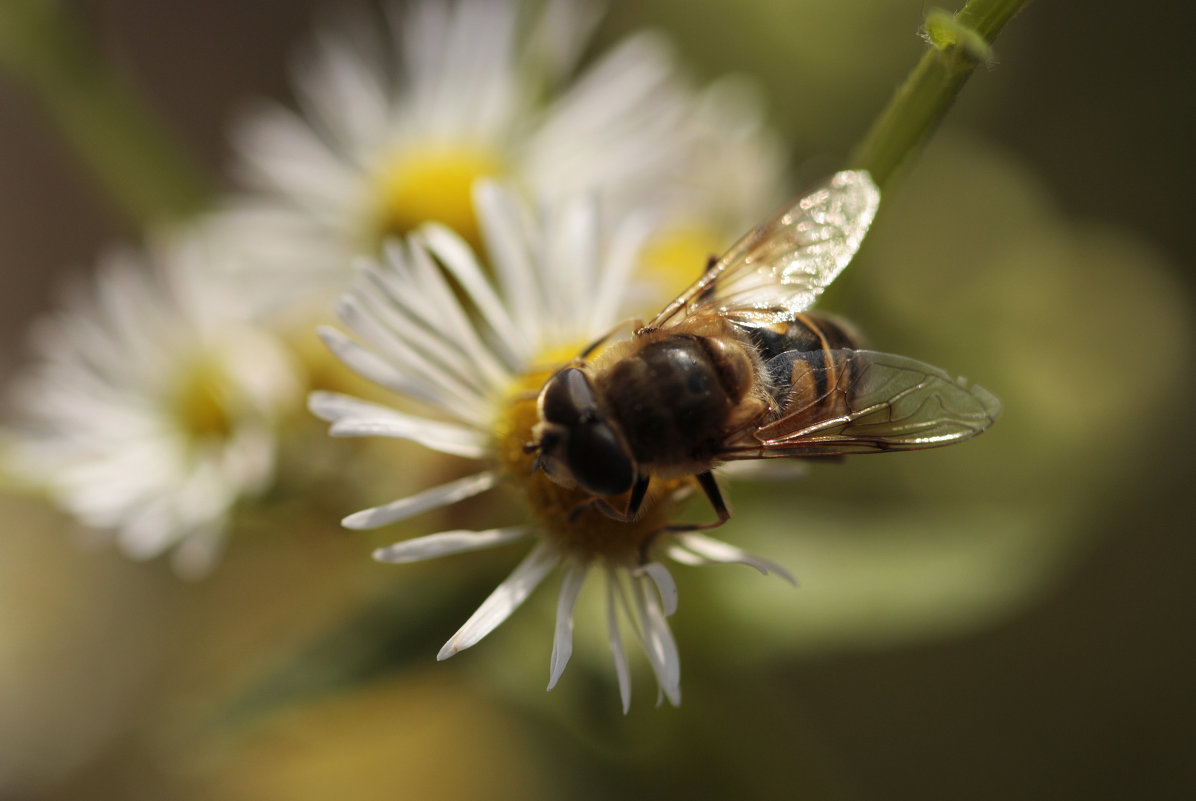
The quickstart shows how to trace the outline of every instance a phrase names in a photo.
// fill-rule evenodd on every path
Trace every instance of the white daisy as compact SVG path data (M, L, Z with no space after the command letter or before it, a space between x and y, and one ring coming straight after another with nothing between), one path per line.
M229 512L238 499L267 488L274 471L275 423L281 412L296 405L300 391L287 356L274 341L247 325L239 295L209 279L204 245L192 241L161 248L149 257L129 250L114 251L101 260L93 286L80 282L68 288L61 309L34 325L31 343L38 359L14 379L9 399L15 413L8 432L10 469L29 483L42 488L87 525L113 534L120 548L132 558L150 558L174 547L174 564L181 575L199 576L209 569L219 552Z
M742 563L789 577L781 568L697 532L660 534L685 483L661 483L643 520L619 524L594 510L570 515L584 497L547 479L524 450L536 418L535 394L554 368L577 354L586 343L610 331L620 314L646 226L632 220L605 238L592 203L550 203L538 217L494 184L482 183L476 193L476 206L487 256L485 269L463 239L439 224L428 224L387 250L385 264L367 263L338 313L365 345L332 328L320 332L342 361L358 373L429 409L425 416L327 392L312 393L309 404L313 412L330 423L333 436L388 436L409 440L438 451L483 463L478 472L345 518L346 528L371 529L472 497L503 483L517 487L526 499L533 522L479 531L452 530L404 541L376 551L375 559L401 564L530 539L535 543L526 557L439 652L441 660L475 644L507 618L554 568L563 568L549 683L554 687L571 655L574 605L588 571L598 568L606 585L610 643L625 711L630 699L629 671L618 619L628 619L653 668L663 695L675 704L681 700L678 652L666 620L677 607L677 589L660 556L685 564Z
M682 141L687 164L683 177L658 186L651 203L658 210L656 227L642 254L640 274L663 292L662 300L676 296L698 277L710 255L720 253L744 231L749 230L792 195L792 187L788 186L784 143L778 133L766 124L765 102L757 84L741 76L729 76L719 79L696 96Z
M771 175L768 191L750 190L757 206L746 206L753 218L782 197L783 160L769 134L749 134L761 117L753 97L725 84L695 93L680 73L668 44L654 34L633 35L576 75L576 64L596 19L595 4L576 0L458 0L449 3L426 0L389 11L386 27L364 20L323 31L295 73L298 113L277 106L247 117L237 132L240 173L250 190L219 215L216 223L237 239L248 272L270 282L285 274L284 286L298 292L340 290L354 256L375 253L384 236L409 232L425 221L439 221L477 244L470 188L478 177L498 177L548 199L595 192L606 214L621 214L630 209L654 208L668 224L720 226L720 236L737 234L750 220L725 220L709 199L725 196L722 186Z

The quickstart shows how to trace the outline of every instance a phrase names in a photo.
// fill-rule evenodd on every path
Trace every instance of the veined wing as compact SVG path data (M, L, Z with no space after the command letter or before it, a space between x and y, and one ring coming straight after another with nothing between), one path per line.
M840 349L823 353L793 353L793 385L779 416L730 444L719 457L728 460L865 453L932 448L955 443L980 434L994 422L1002 409L999 400L984 388L955 379L940 369L907 357L869 351Z
M655 329L672 325L699 310L712 310L737 323L764 325L792 320L794 314L807 309L850 261L858 249L877 211L880 192L866 171L842 171L824 184L742 238L703 275L699 280L665 308L647 327Z

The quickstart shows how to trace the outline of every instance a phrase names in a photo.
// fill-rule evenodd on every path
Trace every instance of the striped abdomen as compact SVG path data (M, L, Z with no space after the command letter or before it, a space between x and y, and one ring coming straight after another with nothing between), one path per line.
M774 419L800 412L800 417L813 420L843 414L849 407L850 367L845 358L845 351L860 347L857 334L844 322L826 315L809 313L797 315L793 321L765 327L742 329L762 360L768 395L773 407L768 419Z

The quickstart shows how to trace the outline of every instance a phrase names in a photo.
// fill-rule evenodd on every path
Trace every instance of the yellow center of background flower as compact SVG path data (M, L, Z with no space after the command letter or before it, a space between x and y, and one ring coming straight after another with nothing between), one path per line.
M476 145L437 143L422 147L408 147L398 152L384 164L377 177L377 238L406 234L425 222L436 221L444 224L475 245L478 240L478 227L473 208L471 187L478 178L499 176L504 172L502 159L493 151Z
M660 288L665 299L675 298L702 276L706 269L711 256L720 254L726 246L712 229L695 227L676 227L657 232L646 242L640 257L639 276Z
M199 357L186 364L173 387L169 405L170 412L174 420L186 435L189 441L197 443L212 439L224 439L232 435L233 425L229 409L231 383L225 369L212 358Z
M688 479L680 481L653 481L639 519L628 523L614 520L591 507L575 514L577 507L592 499L588 492L575 488L569 489L556 484L541 471L533 469L535 454L526 453L524 446L532 440L532 428L538 420L537 394L555 370L543 370L524 375L494 428L500 464L506 476L520 488L533 518L543 529L546 536L557 541L569 551L585 559L599 557L616 564L637 564L654 543L653 539L670 521L680 489L690 483ZM628 495L607 498L613 507L620 510L626 507Z

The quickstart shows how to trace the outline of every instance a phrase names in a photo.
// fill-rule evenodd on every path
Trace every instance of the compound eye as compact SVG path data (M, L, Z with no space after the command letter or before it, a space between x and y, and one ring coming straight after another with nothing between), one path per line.
M596 422L578 426L571 434L568 445L568 462L574 477L582 488L596 495L603 496L618 495L631 489L635 477L631 458L612 428L608 424Z
M597 404L593 388L584 372L577 368L566 368L551 377L541 393L540 408L543 419L549 422L566 425L576 424L586 418L592 418L597 412Z
M534 429L536 457L533 467L542 471L554 482L566 488L576 487L576 482L565 462L566 450L565 444L568 440L567 431L558 425L540 423Z

